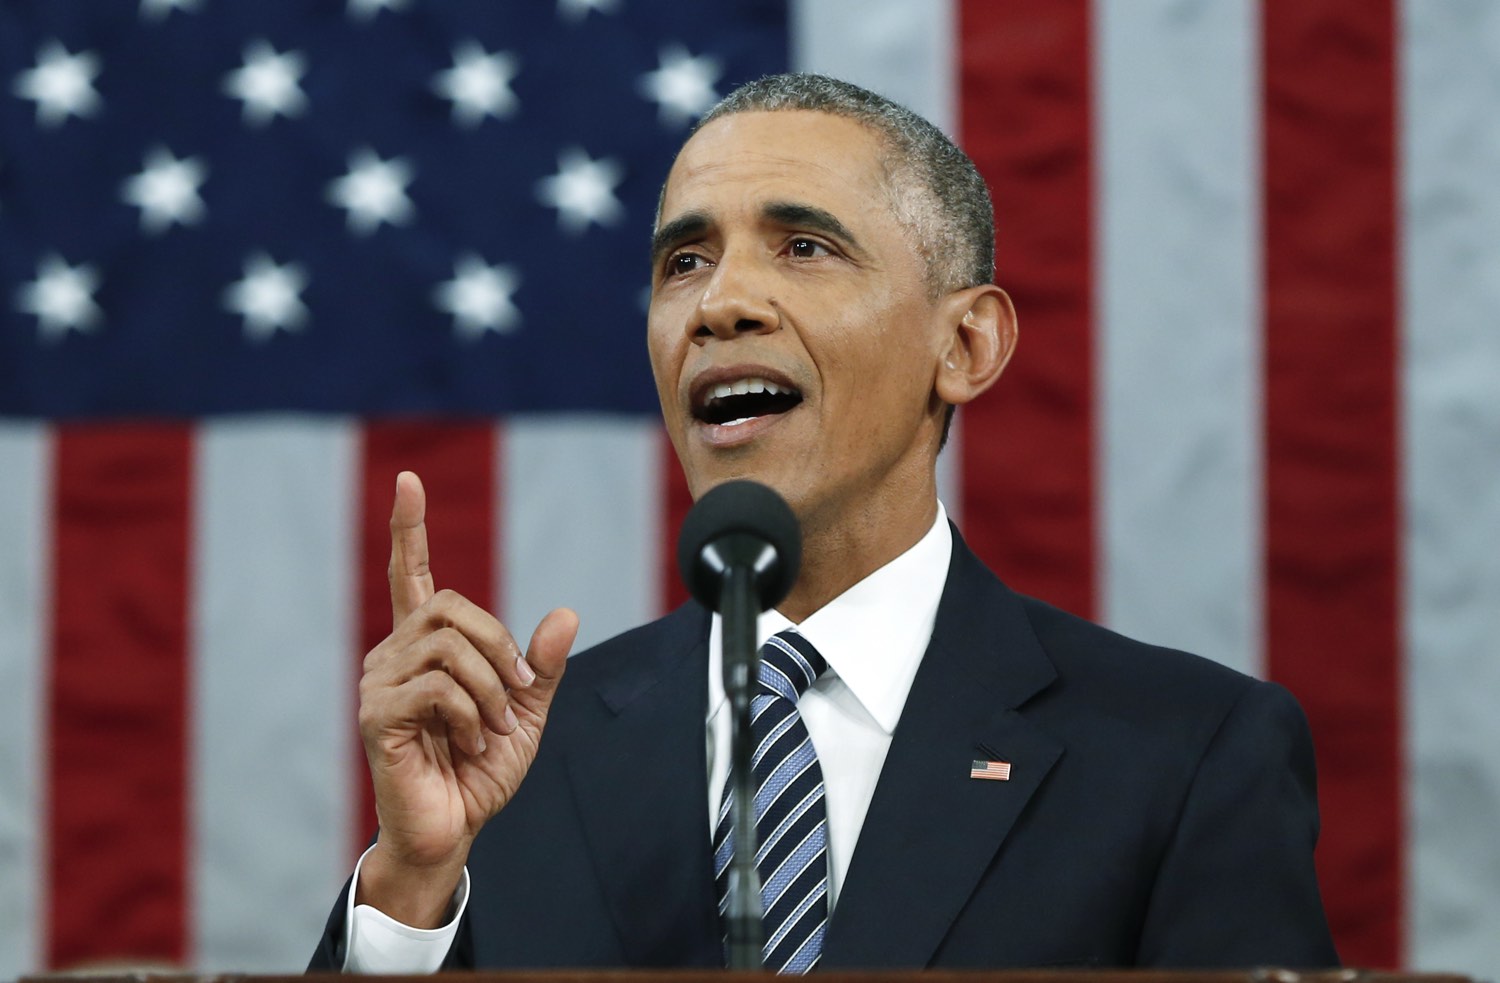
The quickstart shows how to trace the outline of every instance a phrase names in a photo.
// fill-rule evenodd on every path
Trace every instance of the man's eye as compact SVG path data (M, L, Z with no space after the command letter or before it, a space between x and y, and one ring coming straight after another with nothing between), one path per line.
M790 244L789 249L790 254L797 258L814 258L829 255L829 250L823 245L815 240L804 238L793 239Z
M667 264L667 274L672 275L682 275L690 273L700 268L705 262L702 257L691 253L679 253L669 258Z

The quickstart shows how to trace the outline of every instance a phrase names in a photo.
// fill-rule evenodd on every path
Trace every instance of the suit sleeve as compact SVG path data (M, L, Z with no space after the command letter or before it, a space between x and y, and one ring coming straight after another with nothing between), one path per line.
M1145 966L1216 967L1271 965L1305 968L1337 966L1338 960L1323 909L1313 859L1319 829L1315 767L1311 739L1303 712L1289 693L1275 684L1257 682L1245 690L1205 749L1184 800L1175 831L1157 875L1143 925L1137 962Z
M352 876L345 884L333 908L321 938L307 968L307 972L341 972L345 960L346 914L348 903L348 895L352 885Z

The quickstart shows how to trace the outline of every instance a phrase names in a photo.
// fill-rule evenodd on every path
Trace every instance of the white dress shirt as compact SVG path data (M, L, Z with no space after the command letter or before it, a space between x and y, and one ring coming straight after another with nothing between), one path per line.
M796 628L826 659L829 668L802 696L797 704L823 771L828 825L829 904L833 911L896 726L919 665L930 640L950 561L952 535L941 503L933 526L916 544L808 617ZM470 893L467 869L454 896L453 917L442 927L425 931L405 926L369 905L354 905L355 889L351 886L346 924L346 972L409 974L435 972L450 949ZM729 768L731 716L722 681L721 619L715 614L711 624L706 724L710 838ZM757 623L757 645L792 624L775 610L762 614Z

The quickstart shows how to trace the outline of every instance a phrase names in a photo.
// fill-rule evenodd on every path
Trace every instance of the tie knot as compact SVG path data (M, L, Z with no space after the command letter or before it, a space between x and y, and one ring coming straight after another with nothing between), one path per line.
M827 663L812 645L794 629L787 629L771 637L762 647L758 675L762 688L795 704L799 698L827 667Z

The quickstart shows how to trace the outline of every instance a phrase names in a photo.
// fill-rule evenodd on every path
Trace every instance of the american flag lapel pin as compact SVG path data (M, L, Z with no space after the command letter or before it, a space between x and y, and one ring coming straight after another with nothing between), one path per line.
M976 760L972 761L969 775L971 779L1006 781L1010 780L1011 766L1009 761L991 760Z

